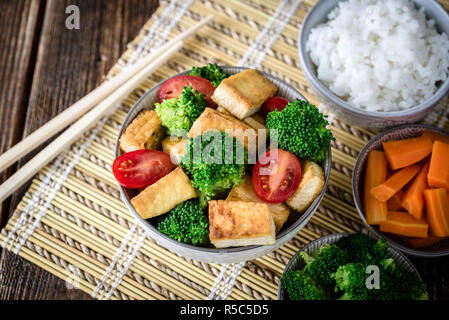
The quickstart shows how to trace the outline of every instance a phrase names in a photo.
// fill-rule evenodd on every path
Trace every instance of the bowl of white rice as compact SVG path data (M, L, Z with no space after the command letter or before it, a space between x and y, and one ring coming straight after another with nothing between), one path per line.
M298 49L303 71L311 88L323 105L337 116L359 126L371 128L383 128L420 121L436 106L440 103L449 91L449 13L435 0L320 0L309 12L303 22L299 36Z

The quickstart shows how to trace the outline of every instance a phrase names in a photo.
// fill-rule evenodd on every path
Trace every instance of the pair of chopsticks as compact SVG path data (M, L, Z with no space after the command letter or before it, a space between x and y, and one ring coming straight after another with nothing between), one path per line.
M34 132L0 156L0 172L4 170L77 119L77 121L3 183L0 187L0 203L25 183L66 148L76 141L80 136L111 111L142 82L147 78L173 55L182 48L185 39L191 36L200 28L212 20L214 16L210 15L205 18L160 47L156 52L149 54L126 70L104 83Z

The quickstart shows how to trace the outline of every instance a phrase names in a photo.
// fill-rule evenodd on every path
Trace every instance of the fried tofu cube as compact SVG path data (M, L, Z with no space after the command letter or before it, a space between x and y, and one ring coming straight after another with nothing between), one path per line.
M155 217L168 212L183 202L190 199L197 197L197 195L187 176L183 171L181 167L177 167L177 168L153 184L147 187L131 200L131 202L141 217L147 219Z
M125 130L119 140L120 147L123 152L128 152L143 149L158 149L159 147L165 131L159 118L154 110L144 110L138 114L138 115Z
M253 245L272 245L276 243L274 222L267 204L255 202L218 200L209 201L209 235L211 243L217 248L222 248Z
M217 105L226 109L240 120L252 115L258 111L265 100L273 96L277 91L277 87L270 82L266 77L256 70L248 69L225 79L219 84L211 98Z
M165 138L162 142L162 147L163 151L169 154L171 160L174 165L179 165L180 163L180 158L184 155L186 151L186 147L189 142L189 140L184 138L178 138L170 136L170 137Z
M308 160L303 163L302 169L302 179L298 188L290 198L286 202L288 206L297 211L301 213L305 212L310 205L321 192L324 186L325 181L323 171L321 167L317 164Z
M249 117L246 118L242 120L244 122L254 129L259 130L267 129L265 125L265 120L262 116L258 114L254 114L253 116ZM231 113L222 107L219 106L215 109L218 111L225 114L231 115Z
M231 201L239 201L256 202L265 203L264 201L259 198L256 194L254 190L252 180L249 175L245 175L242 183L234 187L230 192L226 200ZM290 213L290 209L286 205L282 203L276 204L272 204L266 203L269 208L275 224L276 228L276 232L279 232L285 222L288 218Z
M188 134L188 137L193 138L204 133L205 131L216 130L221 132L225 132L234 137L247 149L249 145L257 145L257 132L255 129L230 115L219 112L211 108L206 108L200 116L194 122Z

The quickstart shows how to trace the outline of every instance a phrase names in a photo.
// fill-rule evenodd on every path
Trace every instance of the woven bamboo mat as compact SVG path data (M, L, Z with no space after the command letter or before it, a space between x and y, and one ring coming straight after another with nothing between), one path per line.
M276 299L279 278L286 264L296 251L312 240L331 233L362 230L362 225L353 204L351 189L351 174L358 152L375 133L349 124L336 118L332 119L331 128L337 140L332 144L333 165L328 190L319 208L308 224L292 240L268 255L239 265L216 265L185 259L157 245L136 223L122 201L111 171L113 151L119 128L129 110L142 94L163 79L183 70L213 62L225 65L252 65L284 80L295 87L312 103L319 104L309 89L299 65L296 46L299 28L302 20L315 1L311 0L243 0L206 0L188 1L174 0L170 2L162 2L160 7L110 72L109 76L115 75L153 48L157 47L206 15L213 13L216 18L211 25L203 28L194 39L188 40L183 49L123 101L115 112L103 120L38 174L0 236L3 246L66 281L68 286L76 287L99 299L196 299L215 298L240 299ZM424 121L449 129L447 101ZM448 9L449 0L445 0L441 3Z

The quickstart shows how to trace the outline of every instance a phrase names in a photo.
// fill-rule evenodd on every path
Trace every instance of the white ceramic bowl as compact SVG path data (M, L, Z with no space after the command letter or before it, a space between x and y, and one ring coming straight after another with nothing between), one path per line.
M293 211L281 230L277 235L275 245L265 246L250 246L220 249L212 247L205 247L195 246L179 242L159 232L155 226L148 220L143 219L137 212L129 200L136 195L136 191L119 186L123 200L131 212L139 222L141 226L147 230L152 238L162 246L184 257L201 261L215 263L232 263L250 260L264 255L276 249L296 235L299 231L309 220L317 208L326 190L331 168L331 153L329 147L327 159L323 165L323 169L325 174L325 185L322 191L313 202L305 213L301 214ZM160 86L165 80L144 94L130 110L120 130L119 137L126 128L142 109L153 109L154 103L158 101L157 93ZM306 100L298 91L281 80L272 76L262 72L270 81L278 87L278 91L277 95L281 95L291 101L297 98L299 99ZM238 67L223 66L221 67L227 74L234 74L240 72L248 68ZM121 154L117 140L115 154L116 157ZM191 70L189 70L177 75L186 74Z
M421 104L405 110L390 112L375 112L363 110L352 106L333 93L330 89L319 80L316 73L316 67L305 49L307 40L311 30L316 26L326 22L328 14L338 5L338 2L348 0L320 0L315 5L308 13L302 24L299 36L298 45L298 52L303 71L310 87L321 102L325 104L336 116L358 126L379 129L404 124L417 122L425 117L433 108L439 104L449 91L449 79L442 83L436 93L428 100ZM449 34L449 15L445 9L435 0L413 0L417 8L424 7L427 18L432 18L436 23L437 31Z

